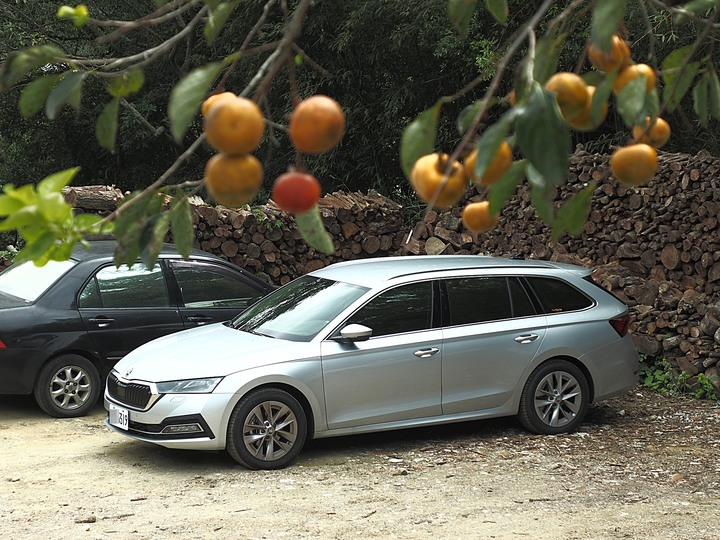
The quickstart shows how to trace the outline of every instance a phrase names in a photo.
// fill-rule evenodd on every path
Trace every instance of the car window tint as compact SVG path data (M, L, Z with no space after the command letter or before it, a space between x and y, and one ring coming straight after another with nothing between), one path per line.
M450 317L449 325L459 325L511 318L512 314L507 282L505 277L473 277L471 278L449 279L445 281L448 298Z
M11 265L0 274L0 292L29 301L34 301L64 274L70 270L77 262L68 260L66 261L48 261L44 266L37 266L31 261Z
M183 302L186 307L193 308L222 307L234 307L243 308L253 303L261 294L257 289L245 282L239 274L208 264L202 264L194 265L182 264L173 266L173 272L181 292Z
M535 315L536 311L532 303L525 290L516 278L509 278L508 282L510 287L510 291L512 300L513 314L514 317L522 317Z
M528 277L528 281L538 297L546 313L563 312L584 309L592 305L592 300L571 285L558 279L535 277Z
M372 337L423 330L431 328L432 322L432 282L422 282L396 287L377 296L350 317L346 324L357 323L373 329Z
M153 270L148 270L143 264L137 263L130 268L125 265L116 268L112 266L103 268L97 272L93 280L89 282L80 294L79 307L84 308L127 308L150 307L169 307L168 293L161 268L157 264Z

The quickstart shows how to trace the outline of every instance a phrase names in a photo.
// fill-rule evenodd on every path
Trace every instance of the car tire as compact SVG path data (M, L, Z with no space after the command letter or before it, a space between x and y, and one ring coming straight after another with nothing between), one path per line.
M71 354L67 354L58 357L47 363L41 370L36 381L34 392L35 398L38 404L45 412L54 417L61 418L78 417L86 415L97 402L101 391L101 380L98 370L94 364L82 356Z
M304 409L297 399L284 390L273 388L264 388L249 393L237 404L230 417L227 436L227 450L233 459L247 468L268 470L286 467L298 455L304 444L307 433L307 419Z
M558 434L571 432L577 429L582 422L588 409L590 394L586 376L578 367L567 361L558 359L543 363L535 369L526 382L522 395L518 415L519 419L525 428L532 432L542 434Z

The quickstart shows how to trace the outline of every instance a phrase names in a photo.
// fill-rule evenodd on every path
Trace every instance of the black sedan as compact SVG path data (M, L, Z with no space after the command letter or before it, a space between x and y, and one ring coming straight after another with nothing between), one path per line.
M131 266L116 266L113 260L114 241L95 241L88 247L78 246L69 260L61 262L52 261L39 268L31 262L13 265L0 274L0 394L34 394L39 406L50 415L57 417L72 417L85 415L101 394L104 378L114 364L132 349L155 338L178 331L210 323L228 320L275 287L217 256L195 250L187 261L170 245L164 246L155 268L149 269L139 262Z

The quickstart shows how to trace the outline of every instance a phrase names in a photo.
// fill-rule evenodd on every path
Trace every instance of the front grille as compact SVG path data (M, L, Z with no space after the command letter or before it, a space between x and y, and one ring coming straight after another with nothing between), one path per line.
M109 396L119 403L124 404L130 407L143 410L148 406L151 398L151 390L148 385L136 383L126 382L119 379L115 373L111 373L108 377L107 386Z

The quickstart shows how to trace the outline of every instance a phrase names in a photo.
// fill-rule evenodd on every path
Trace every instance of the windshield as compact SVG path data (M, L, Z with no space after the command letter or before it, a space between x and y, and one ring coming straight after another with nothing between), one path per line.
M310 276L302 276L268 295L233 319L230 324L236 329L281 339L306 342L311 340L332 320L369 289L363 287Z
M40 267L29 261L10 266L0 274L0 292L19 298L28 302L33 302L58 279L77 263L68 259L67 261L51 261Z

